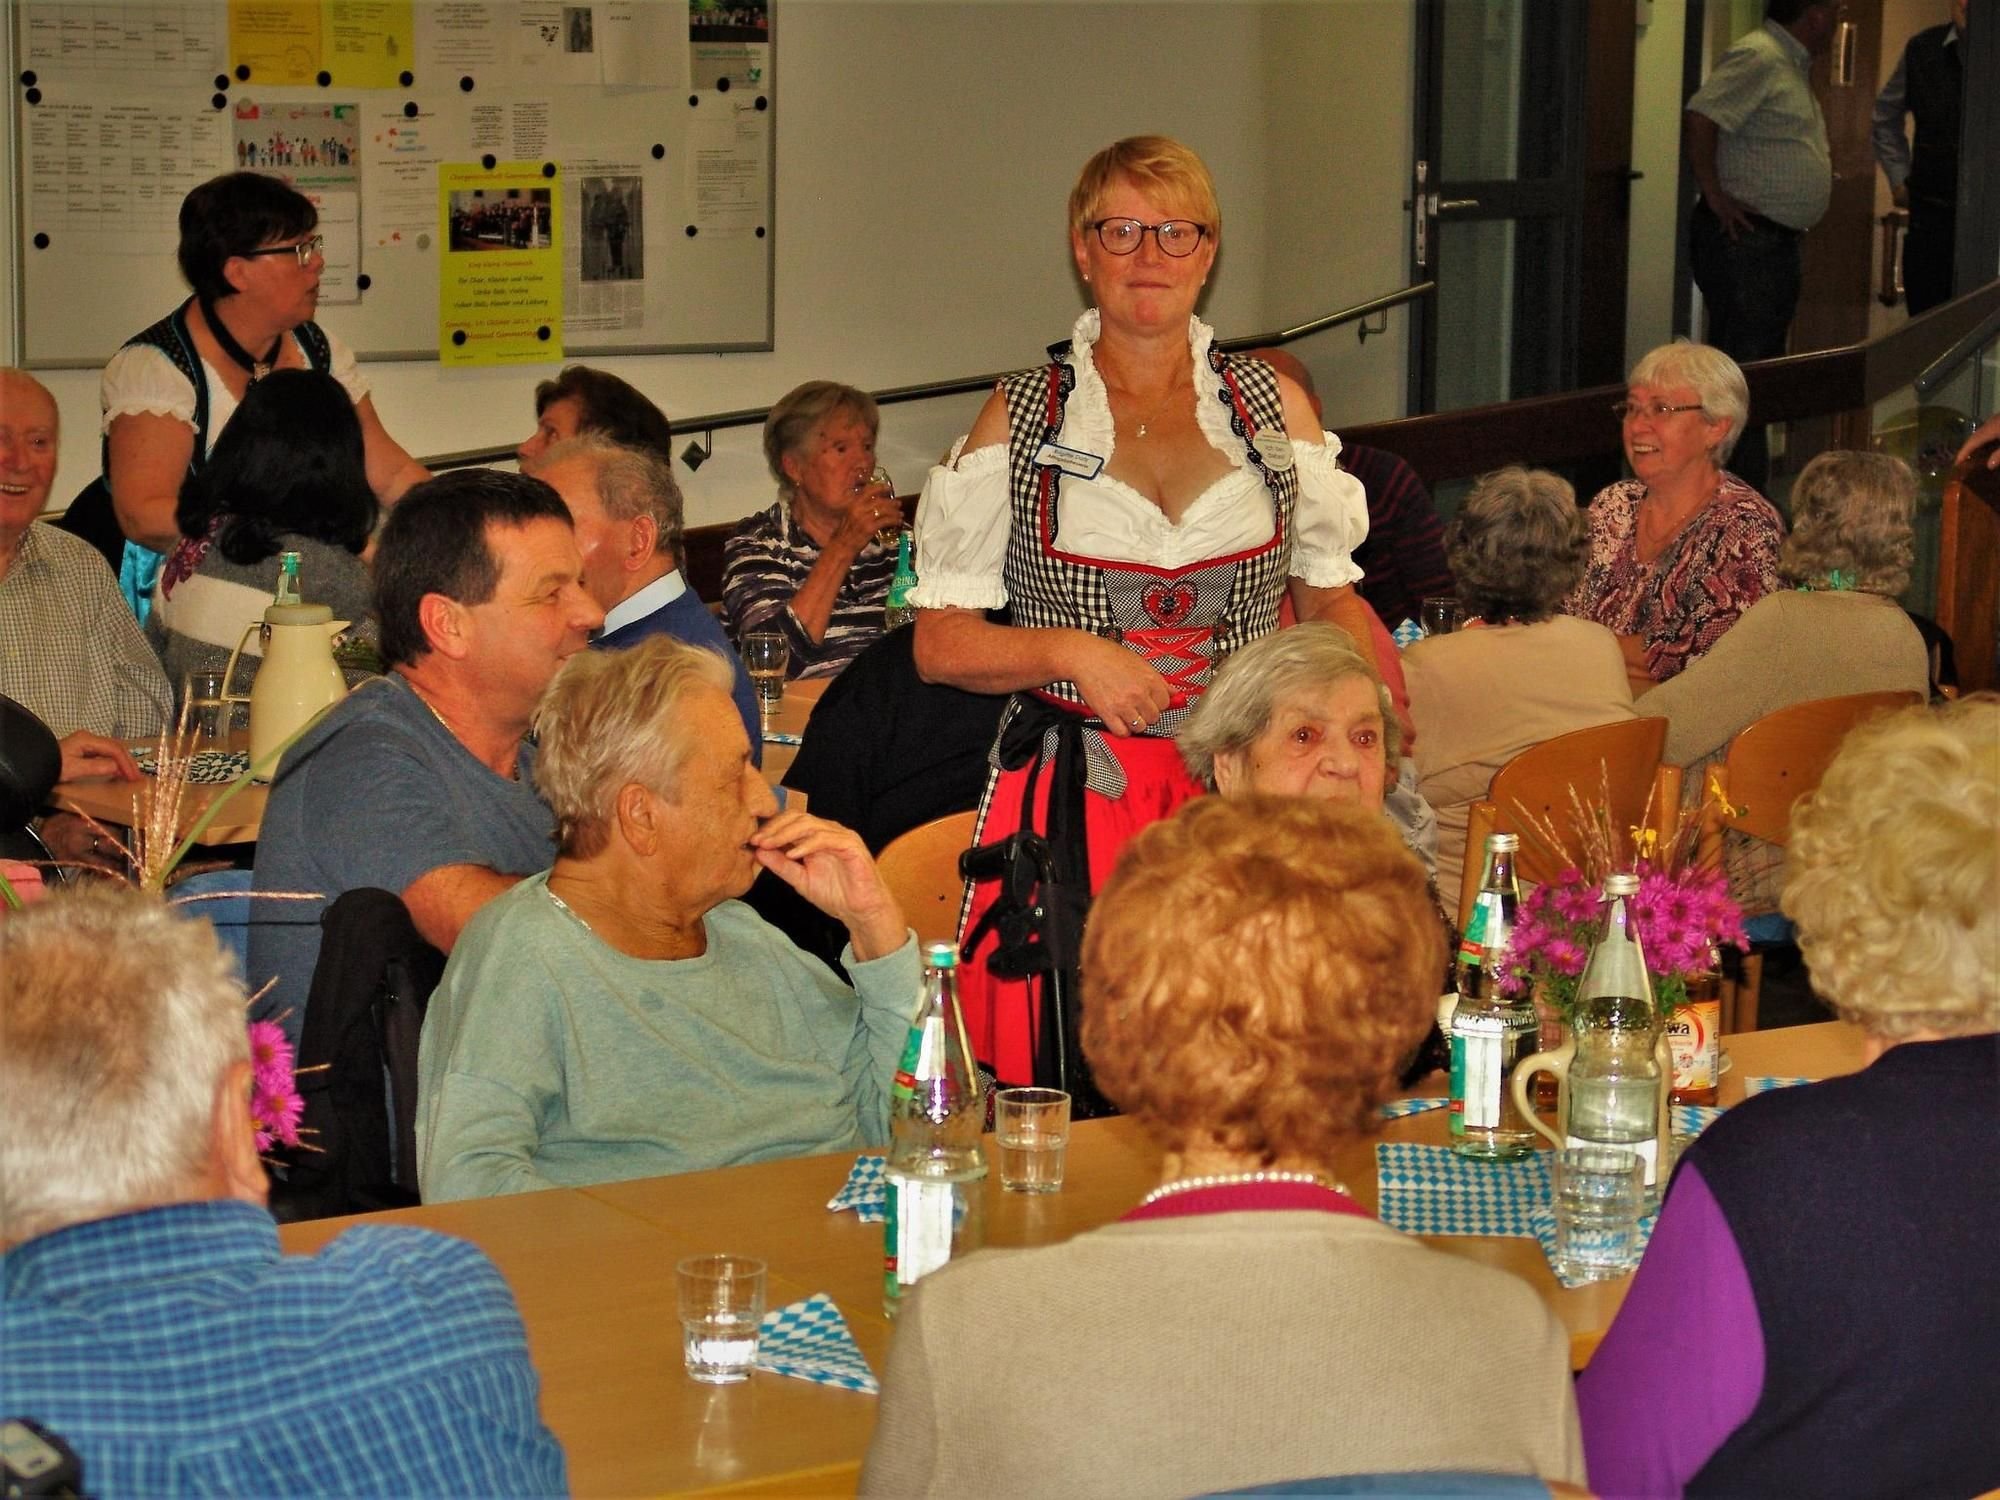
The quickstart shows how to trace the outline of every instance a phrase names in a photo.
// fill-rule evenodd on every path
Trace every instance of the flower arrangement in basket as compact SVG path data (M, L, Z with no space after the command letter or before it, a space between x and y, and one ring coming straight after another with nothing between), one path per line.
M1653 985L1655 1005L1663 1025L1689 1000L1689 981L1712 975L1717 945L1747 946L1741 909L1729 893L1723 870L1701 868L1694 856L1705 805L1681 809L1670 835L1661 839L1653 827L1650 797L1639 827L1620 831L1610 813L1607 775L1595 802L1586 802L1572 785L1570 795L1578 847L1573 848L1551 821L1517 807L1524 833L1563 865L1560 875L1523 898L1513 939L1508 984L1514 993L1529 987L1569 1025L1573 1025L1578 984L1602 917L1600 894L1605 876L1628 871L1641 883L1630 909Z
M182 807L193 774L194 736L185 705L177 725L160 733L154 756L155 773L149 794L134 794L134 818L129 846L96 819L78 809L72 809L125 863L117 873L95 865L86 867L94 874L123 881L180 907L219 897L222 893L167 897L169 881L221 807L283 755L296 734L220 791L183 838L175 839ZM303 1137L315 1133L301 1125L304 1107L294 1049L277 1021L255 1021L246 1023L253 1075L249 1110L260 1155L278 1147L319 1149ZM20 909L25 900L0 869L0 909ZM259 899L300 900L317 898L309 894L258 892ZM253 1005L268 987L268 983L245 1003Z

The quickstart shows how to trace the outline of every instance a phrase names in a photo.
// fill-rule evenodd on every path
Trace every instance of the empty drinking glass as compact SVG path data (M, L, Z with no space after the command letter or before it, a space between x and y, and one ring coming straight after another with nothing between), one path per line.
M759 1340L759 1325L765 1309L766 1265L761 1259L717 1253L683 1260L677 1266L679 1310L683 1329L685 1368L690 1379L711 1384L737 1383L747 1379L755 1363Z

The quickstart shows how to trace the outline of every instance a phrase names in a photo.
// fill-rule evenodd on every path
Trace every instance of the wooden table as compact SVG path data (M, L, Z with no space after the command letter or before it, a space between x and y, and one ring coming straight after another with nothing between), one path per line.
M542 1382L544 1418L566 1445L573 1491L580 1496L725 1490L738 1495L850 1494L875 1420L876 1398L767 1374L734 1387L700 1387L683 1375L672 1266L688 1254L723 1251L758 1255L769 1263L772 1306L824 1291L839 1304L859 1346L879 1375L892 1333L881 1307L882 1227L824 1209L847 1175L852 1158L836 1155L294 1225L280 1231L287 1251L311 1251L356 1222L410 1223L461 1236L493 1255L519 1299ZM1073 1132L1065 1188L1057 1196L1029 1197L1001 1192L996 1169L987 1181L987 1239L994 1246L1049 1244L1117 1218L1157 1180L1159 1154L1129 1120L1080 1124ZM1581 1368L1619 1307L1625 1280L1564 1290L1530 1238L1438 1237L1436 1247L1512 1272L1534 1285L1571 1331L1573 1362ZM1729 1037L1721 1102L1736 1103L1749 1076L1837 1076L1862 1066L1862 1034L1838 1022ZM1362 1144L1335 1165L1354 1196L1371 1208L1377 1204L1372 1146ZM1384 1138L1437 1143L1445 1139L1445 1116L1435 1111L1389 1124ZM1436 1077L1416 1093L1437 1093L1444 1082Z
M95 778L58 783L51 791L47 803L52 810L82 811L102 823L130 828L144 823L144 810L157 784L153 775L142 775L137 783ZM256 841L269 795L269 784L257 783L238 791L196 841L207 848ZM177 833L183 837L228 784L190 785L183 798ZM249 749L248 727L232 729L218 748L245 751Z

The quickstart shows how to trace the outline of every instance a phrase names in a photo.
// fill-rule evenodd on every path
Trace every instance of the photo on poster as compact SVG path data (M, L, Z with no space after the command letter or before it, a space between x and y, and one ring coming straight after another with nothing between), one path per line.
M582 188L582 219L583 233L580 278L585 283L644 280L643 180L639 175L584 178Z
M495 190L477 189L452 191L449 196L450 252L514 251L551 249L551 189L544 187Z
M570 54L588 54L595 52L593 8L588 5L567 5L562 8L563 50Z
M689 0L690 41L762 43L769 40L769 0Z

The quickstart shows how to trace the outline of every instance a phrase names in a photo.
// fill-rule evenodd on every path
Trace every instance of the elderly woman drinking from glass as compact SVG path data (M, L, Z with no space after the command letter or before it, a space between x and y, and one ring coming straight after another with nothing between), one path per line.
M1993 1150L2000 1137L2000 703L2000 699L1987 695L1942 709L1910 708L1853 730L1812 796L1795 810L1783 901L1817 992L1866 1034L1862 1072L1808 1086L1767 1090L1731 1108L1684 1152L1632 1287L1578 1385L1591 1487L1604 1495L1974 1495L2000 1488L2000 1443L1991 1417L2000 1409L2000 1205Z
M1064 883L1079 905L1105 877L1125 839L1200 790L1183 769L1172 740L1222 658L1276 629L1280 601L1289 591L1300 619L1329 617L1366 645L1369 629L1352 554L1367 533L1366 499L1300 387L1258 360L1223 353L1194 312L1215 261L1223 225L1211 176L1195 152L1161 136L1116 141L1086 163L1069 197L1068 252L1092 302L1049 363L1004 379L948 462L930 472L918 520L916 662L924 678L979 692L1013 693L979 827L983 845L1023 832L1048 837ZM1007 979L991 967L997 942L979 937L961 991L975 1050L1008 1082L1059 1082L1055 1060L1075 1053L1039 1040L1074 1030L1073 1007L1045 1029L1041 1010L1073 989L1073 975ZM967 927L978 928L1001 890L998 882L977 885ZM1010 605L1012 624L994 623L984 612Z
M1796 703L1875 691L1927 692L1930 666L1922 635L1896 601L1909 582L1913 551L1914 475L1899 459L1874 453L1835 451L1817 455L1800 474L1792 493L1793 529L1780 554L1779 574L1792 588L1768 595L1747 611L1707 656L1638 702L1638 713L1669 719L1665 758L1676 765L1699 767L1722 754L1737 733L1765 715ZM1782 851L1730 829L1723 849L1734 895L1751 912L1773 911L1782 879ZM1705 774L1685 778L1688 796L1701 795Z
M1644 355L1630 372L1626 399L1618 405L1626 457L1635 477L1602 489L1589 506L1590 542L1586 567L1564 606L1567 613L1598 622L1618 635L1635 695L1672 677L1713 646L1745 610L1776 587L1776 560L1784 524L1764 496L1723 468L1748 419L1748 387L1732 358L1713 347L1678 340Z
M861 1494L1199 1494L1313 1475L1445 1468L1580 1479L1566 1334L1534 1292L1516 1278L1427 1247L1380 1224L1338 1182L1342 1161L1362 1163L1401 1060L1429 1024L1444 948L1419 865L1374 812L1310 798L1257 795L1199 799L1134 838L1094 907L1084 948L1084 1040L1099 1086L1147 1131L1161 1152L1160 1184L1118 1222L1046 1248L989 1250L926 1277L900 1312ZM1468 1402L1438 1401L1438 1372L1488 1362L1505 1349L1510 1373ZM1410 1357L1412 1331L1422 1330L1423 1357Z
M872 398L862 390L828 381L811 381L792 390L772 408L763 432L764 453L780 494L775 505L744 520L725 543L722 588L726 622L737 641L757 630L781 633L788 647L788 676L795 678L833 677L880 634L898 547L881 536L901 526L902 511L889 485L875 480L879 412Z
M1518 752L1564 733L1631 717L1632 699L1620 644L1601 624L1556 613L1584 570L1588 528L1568 483L1548 471L1508 467L1480 478L1447 528L1447 552L1467 628L1415 642L1402 656L1417 733L1415 756L1419 791L1436 810L1439 829L1438 872L1442 890L1458 893L1471 805L1486 795L1492 776Z
M878 1144L886 1139L888 1096L920 979L915 940L857 835L798 811L782 812L750 759L746 732L730 696L732 667L718 655L658 636L622 652L581 652L563 666L537 710L535 782L557 818L557 863L488 904L461 934L425 1020L420 1057L418 1167L426 1200L470 1197L656 1175ZM848 928L847 984L738 901L760 869L770 870Z

